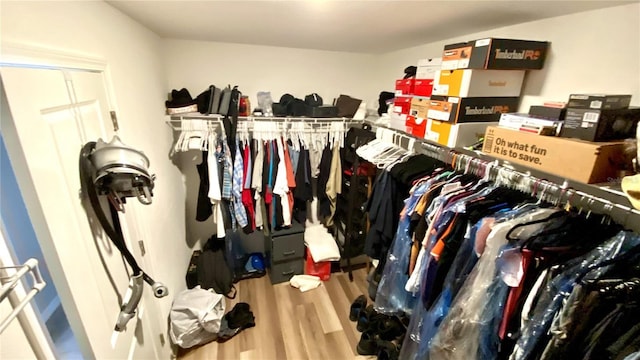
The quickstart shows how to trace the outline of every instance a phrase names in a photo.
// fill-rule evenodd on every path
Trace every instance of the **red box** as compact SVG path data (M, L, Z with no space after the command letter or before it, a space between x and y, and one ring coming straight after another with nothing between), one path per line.
M306 249L306 255L305 274L314 276L318 276L322 281L326 281L330 279L331 269L331 262L329 261L320 262L316 263L314 262L309 249Z
M430 97L432 94L433 87L434 83L434 79L415 79L414 87L414 91L413 94L417 96L421 96Z
M393 111L396 113L403 114L409 114L410 109L411 107L411 103L412 97L410 96L396 96L394 100L394 107Z
M404 79L396 80L395 89L395 94L396 96L401 95L411 95L414 91L415 81L414 77L409 79Z
M417 118L413 116L407 116L406 125L406 132L420 138L424 138L426 130L427 119L421 118Z

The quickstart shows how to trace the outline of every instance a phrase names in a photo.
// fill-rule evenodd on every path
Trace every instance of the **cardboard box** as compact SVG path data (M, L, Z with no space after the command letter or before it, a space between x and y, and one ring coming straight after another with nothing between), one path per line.
M589 183L605 182L609 178L616 178L618 169L616 165L623 163L624 142L596 143L556 137L541 136L499 127L492 126L487 128L484 141L483 152L494 157L506 160L510 162L523 165L569 179Z
M409 95L413 94L414 90L414 85L415 81L414 77L409 79L402 79L396 80L395 89L395 95L398 96L405 95Z
M389 127L393 129L399 130L402 131L406 131L406 120L408 115L404 114L400 114L392 112L390 115Z
M487 38L474 41L445 45L442 60L442 70L467 69L505 69L516 70L541 69L542 70L550 42L507 39Z
M427 118L427 114L429 106L429 99L419 98L414 97L411 101L409 115L420 118Z
M501 115L498 125L501 127L543 135L547 135L554 136L558 135L562 126L563 121L554 120L532 117L526 114L518 113L505 113Z
M520 96L523 81L525 74L525 70L488 70L460 69L458 70L441 70L437 72L434 81L434 86L433 95L467 97L499 97Z
M434 79L426 79L416 78L414 88L414 90L413 94L417 96L420 96L429 97L432 95L432 91L434 86Z
M631 99L631 95L616 95L594 94L571 94L566 108L585 109L624 109L629 107Z
M566 113L565 120L560 136L565 137L576 138L589 141L604 141L619 140L635 137L637 124L640 120L640 108L618 109L599 110L587 109L577 109L569 108Z
M451 123L474 122L495 122L499 120L501 113L511 112L515 112L519 103L519 97L480 97L470 98L448 97L432 96L431 100L429 103L428 118L441 121L447 121Z
M396 96L394 100L394 108L393 112L401 114L409 114L412 98L411 96Z
M453 124L432 119L428 119L424 138L452 148L459 147L464 147L472 145L476 143L482 138L483 138L487 127L493 125L498 125L494 122L469 123Z
M409 115L406 120L405 127L406 125L406 132L412 135L420 138L424 138L427 124L427 119L425 118L416 117Z
M441 66L442 58L438 58L428 59L427 58L418 60L416 75L416 79L433 79L437 70L440 70Z
M547 106L541 106L533 105L535 106L530 106L529 115L536 117L544 118L552 120L564 120L566 112L566 108L562 108Z

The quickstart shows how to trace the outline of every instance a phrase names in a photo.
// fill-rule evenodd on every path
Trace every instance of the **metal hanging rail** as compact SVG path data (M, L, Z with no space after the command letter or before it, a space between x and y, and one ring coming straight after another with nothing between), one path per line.
M251 116L240 116L238 118L239 122L255 123L266 122L291 123L320 124L327 124L341 122L350 125L361 124L365 121L342 117L330 118L289 117L273 117ZM208 115L197 113L188 113L184 114L174 114L170 116L170 119L166 121L168 125L172 127L173 130L180 131L184 130L182 127L182 120L201 120L209 124L221 126L224 118L224 115L212 114Z
M0 267L0 279L2 283L2 287L0 291L0 302L4 301L4 299L10 296L11 291L17 286L19 282L25 275L30 273L33 279L33 285L24 298L20 300L18 304L14 306L13 310L5 319L0 322L0 335L5 330L13 319L17 317L27 304L32 300L35 295L41 291L46 285L42 278L38 267L38 263L37 259L31 258L22 265L18 266L6 266ZM13 269L16 274L10 275L6 274L8 269Z
M365 122L375 129L380 128L391 130L397 134L398 145L418 153L440 160L457 168L480 175L485 175L488 170L490 180L504 181L505 177L517 185L518 189L528 192L540 199L559 204L567 204L591 213L606 214L614 221L629 230L640 233L640 211L633 208L629 200L622 191L616 189L610 184L603 186L595 184L589 184L568 179L522 165L495 158L480 152L461 148L452 148L424 139L418 138L403 131L370 122ZM409 149L410 139L414 141L413 149Z

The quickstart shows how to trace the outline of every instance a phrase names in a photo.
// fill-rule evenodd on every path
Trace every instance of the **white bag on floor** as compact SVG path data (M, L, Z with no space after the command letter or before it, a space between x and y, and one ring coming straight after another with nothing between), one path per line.
M188 348L215 340L217 336L225 310L225 301L223 296L212 291L203 290L198 286L194 288L186 290L178 294L174 300L170 312L170 335L173 343L183 348Z

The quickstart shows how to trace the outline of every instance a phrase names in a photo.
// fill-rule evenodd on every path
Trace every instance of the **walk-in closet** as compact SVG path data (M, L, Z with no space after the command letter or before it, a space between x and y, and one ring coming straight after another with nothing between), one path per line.
M98 1L0 1L0 359L281 359L480 360L585 359L640 360L640 1L523 0L477 1L150 1L102 0Z

